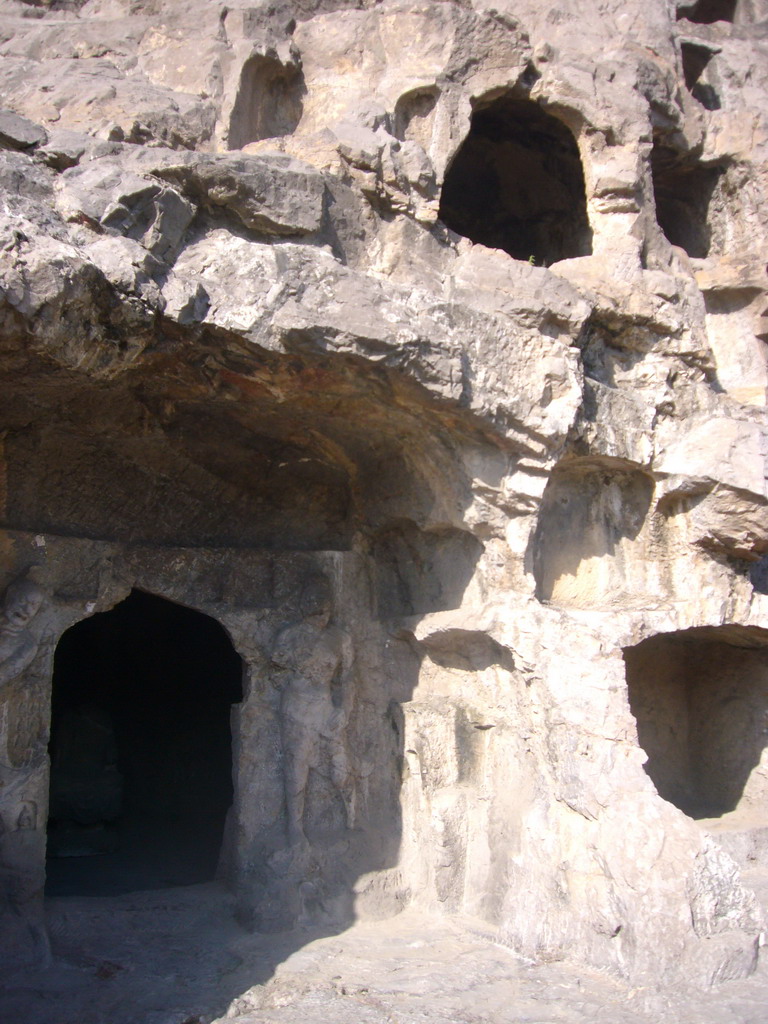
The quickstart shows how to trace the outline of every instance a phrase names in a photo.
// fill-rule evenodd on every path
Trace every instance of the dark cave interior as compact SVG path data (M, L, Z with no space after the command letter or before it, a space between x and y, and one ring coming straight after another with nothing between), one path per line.
M48 835L47 891L49 895L111 895L129 891L192 884L215 878L226 816L233 795L230 709L242 696L242 662L221 625L209 616L140 590L134 590L116 607L75 624L61 637L55 653L52 702L50 807Z
M587 216L584 176L577 142L568 127L531 100L503 97L474 111L468 136L461 145L447 171L440 202L439 218L453 231L483 245L504 250L514 258L546 266L561 260L591 254L592 235Z
M718 21L733 22L735 18L737 9L737 0L696 0L696 2L678 7L677 14L678 19L684 18L693 23L710 24Z
M722 166L701 164L676 151L657 138L654 144L651 156L651 166L658 224L670 243L683 249L691 258L704 258L709 255L712 239L710 216L710 202L724 170Z

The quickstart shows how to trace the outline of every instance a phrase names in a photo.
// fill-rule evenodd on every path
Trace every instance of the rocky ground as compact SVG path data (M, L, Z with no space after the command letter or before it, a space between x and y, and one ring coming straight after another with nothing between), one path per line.
M436 919L408 912L387 921L361 923L335 936L300 930L278 936L249 934L237 925L232 901L215 883L106 898L59 898L50 902L53 963L46 971L0 976L0 1019L7 1024L209 1024L213 1021L247 1024L560 1024L658 1024L661 1020L685 1024L764 1024L768 1003L768 962L764 958L751 979L725 983L708 992L659 992L650 985L631 987L603 973L568 962L532 962L499 944L485 925L466 918Z

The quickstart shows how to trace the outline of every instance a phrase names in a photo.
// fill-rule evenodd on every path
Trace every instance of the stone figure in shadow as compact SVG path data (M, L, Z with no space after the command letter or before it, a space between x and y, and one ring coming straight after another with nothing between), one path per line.
M314 770L330 778L343 801L347 828L354 827L354 787L349 765L346 740L346 729L353 696L350 674L352 660L350 639L345 632L331 622L332 609L330 588L326 577L318 575L307 580L301 592L300 603L301 621L284 627L277 635L271 655L272 662L282 671L280 717L289 843L293 846L306 843L304 828L306 794L310 771Z
M31 580L22 578L15 581L7 588L0 617L0 689L18 677L29 665L35 657L39 644L39 637L30 627L30 623L41 607L44 597L44 591Z
M14 768L9 757L7 703L3 701L4 718L0 723L0 791L2 795L2 818L0 822L0 930L3 934L0 944L23 957L26 944L30 944L28 950L41 966L48 965L50 952L44 921L40 873L37 869L40 826L37 800L32 798L39 789L39 777L45 758L45 748L38 744L30 761ZM26 670L36 656L40 642L39 632L30 626L45 598L45 592L34 582L23 577L10 584L5 593L0 611L0 693Z

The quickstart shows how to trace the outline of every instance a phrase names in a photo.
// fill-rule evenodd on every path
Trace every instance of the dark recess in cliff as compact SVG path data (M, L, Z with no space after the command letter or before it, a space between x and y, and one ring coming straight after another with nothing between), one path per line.
M691 629L652 637L624 651L630 705L637 722L639 744L649 757L645 767L661 796L694 818L715 817L734 810L741 800L750 772L759 762L766 743L766 722L768 718L768 654L765 631L731 627Z
M678 8L677 15L678 19L684 18L694 23L708 24L720 21L733 22L737 11L737 0L697 0L697 2Z
M709 48L691 43L682 43L681 48L682 60L685 84L692 96L708 110L719 110L721 105L718 94L713 85L708 82L701 80L713 55Z
M709 216L711 199L725 168L717 165L705 165L670 147L662 139L656 139L651 156L651 166L658 224L669 242L682 248L691 258L704 258L710 254L712 234Z
M227 810L232 801L230 706L241 699L242 662L220 624L204 614L141 591L136 591L113 609L77 623L61 637L56 653L53 686L48 888L55 895L99 895L208 881L215 875Z
M591 254L592 233L587 218L584 177L578 148L570 129L531 100L503 97L475 111L469 133L448 168L440 202L440 219L453 231L487 247L502 249L517 259L548 265L557 261Z

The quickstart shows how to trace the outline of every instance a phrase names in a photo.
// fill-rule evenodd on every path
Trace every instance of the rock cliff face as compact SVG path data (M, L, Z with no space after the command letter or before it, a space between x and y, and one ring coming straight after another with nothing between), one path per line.
M140 850L211 793L200 733L183 733L185 687L162 703L163 648L151 610L117 643L115 611L133 589L204 613L222 625L243 664L243 682L224 696L232 785L222 798L219 869L237 893L243 921L263 931L306 921L330 927L412 906L482 918L527 955L569 955L634 978L714 980L748 974L756 960L762 910L739 876L737 835L768 825L768 359L768 216L768 2L761 0L479 1L277 0L4 0L0 6L0 365L0 582L8 588L0 640L0 837L3 948L29 960L45 947L43 894L51 760L66 760L49 833L75 833L91 854L123 816L145 814ZM115 742L78 741L93 753L85 785L61 737L89 715ZM150 638L160 652L151 686L130 651ZM65 669L62 636L83 619L95 624ZM156 800L162 776L181 777Z

